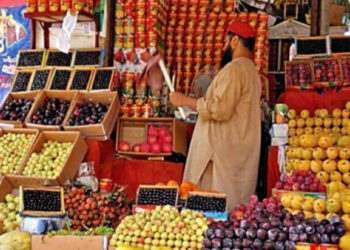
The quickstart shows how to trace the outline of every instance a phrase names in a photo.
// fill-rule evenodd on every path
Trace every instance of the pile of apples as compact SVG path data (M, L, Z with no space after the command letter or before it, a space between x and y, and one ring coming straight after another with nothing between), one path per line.
M335 59L328 59L330 60L315 61L314 64L314 73L315 81L318 82L327 82L340 81L340 67L339 62Z
M72 220L72 224L71 228L77 230L87 230L90 228L96 228L100 226L106 226L116 228L117 226L129 213L127 198L121 191L113 192L109 194L103 194L98 192L94 192L81 188L73 187L66 191L64 196L65 204L65 208L68 214L68 217Z
M21 222L21 218L19 215L19 197L11 194L7 194L5 197L5 201L1 203L0 204L0 221L3 225L3 231L5 232L9 232L15 230L19 230L19 226Z
M132 148L129 142L123 141L119 142L118 147L119 151L128 152L132 151L138 153L151 153L153 154L166 153L168 154L172 152L173 146L172 147L173 138L169 126L155 126L151 125L148 129L147 137L147 141L133 145Z
M285 69L286 75L286 79L287 85L311 85L312 83L311 72L311 68L310 64L306 63L301 63L297 64L287 64Z
M155 210L138 213L131 216L127 216L117 228L115 233L112 237L110 244L113 247L124 247L126 246L139 247L146 250L159 248L180 249L203 249L204 234L208 227L208 221L202 213L190 210L182 210L181 213L175 208L168 206L161 207L157 206Z
M280 181L276 182L275 188L279 190L293 191L314 192L318 192L325 193L326 191L326 186L317 178L316 174L313 173L309 171L293 171L290 175L286 174L285 173L280 176Z

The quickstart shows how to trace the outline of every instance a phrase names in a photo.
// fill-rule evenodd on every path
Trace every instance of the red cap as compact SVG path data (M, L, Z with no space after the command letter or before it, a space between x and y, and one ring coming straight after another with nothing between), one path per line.
M240 21L233 21L228 25L227 30L229 32L231 32L240 36L243 38L255 37L254 36L254 30L250 25L249 23Z

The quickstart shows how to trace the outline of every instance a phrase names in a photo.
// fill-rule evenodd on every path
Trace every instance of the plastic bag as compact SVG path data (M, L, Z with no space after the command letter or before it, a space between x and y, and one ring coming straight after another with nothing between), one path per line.
M97 191L98 189L98 180L95 175L94 166L94 162L85 162L81 164L77 175L75 180L75 184L77 185L81 185L91 189L94 191Z
M70 41L71 35L77 23L78 16L78 12L73 15L72 14L70 10L68 10L66 15L64 19L62 24L62 28L60 33L58 37L57 43L57 47L60 51L64 53L68 53L70 48Z

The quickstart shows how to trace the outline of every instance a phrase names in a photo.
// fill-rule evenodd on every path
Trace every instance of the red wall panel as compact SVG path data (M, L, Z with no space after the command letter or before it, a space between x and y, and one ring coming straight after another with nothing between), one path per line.
M0 3L0 7L8 7L20 5L23 5L27 3L27 0L1 0Z

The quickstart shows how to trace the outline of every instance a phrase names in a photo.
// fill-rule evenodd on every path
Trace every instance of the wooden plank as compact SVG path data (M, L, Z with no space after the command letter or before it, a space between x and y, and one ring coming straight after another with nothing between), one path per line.
M319 25L319 0L312 0L312 2L311 7L312 5L311 12L311 35L314 36L318 35L320 34Z

